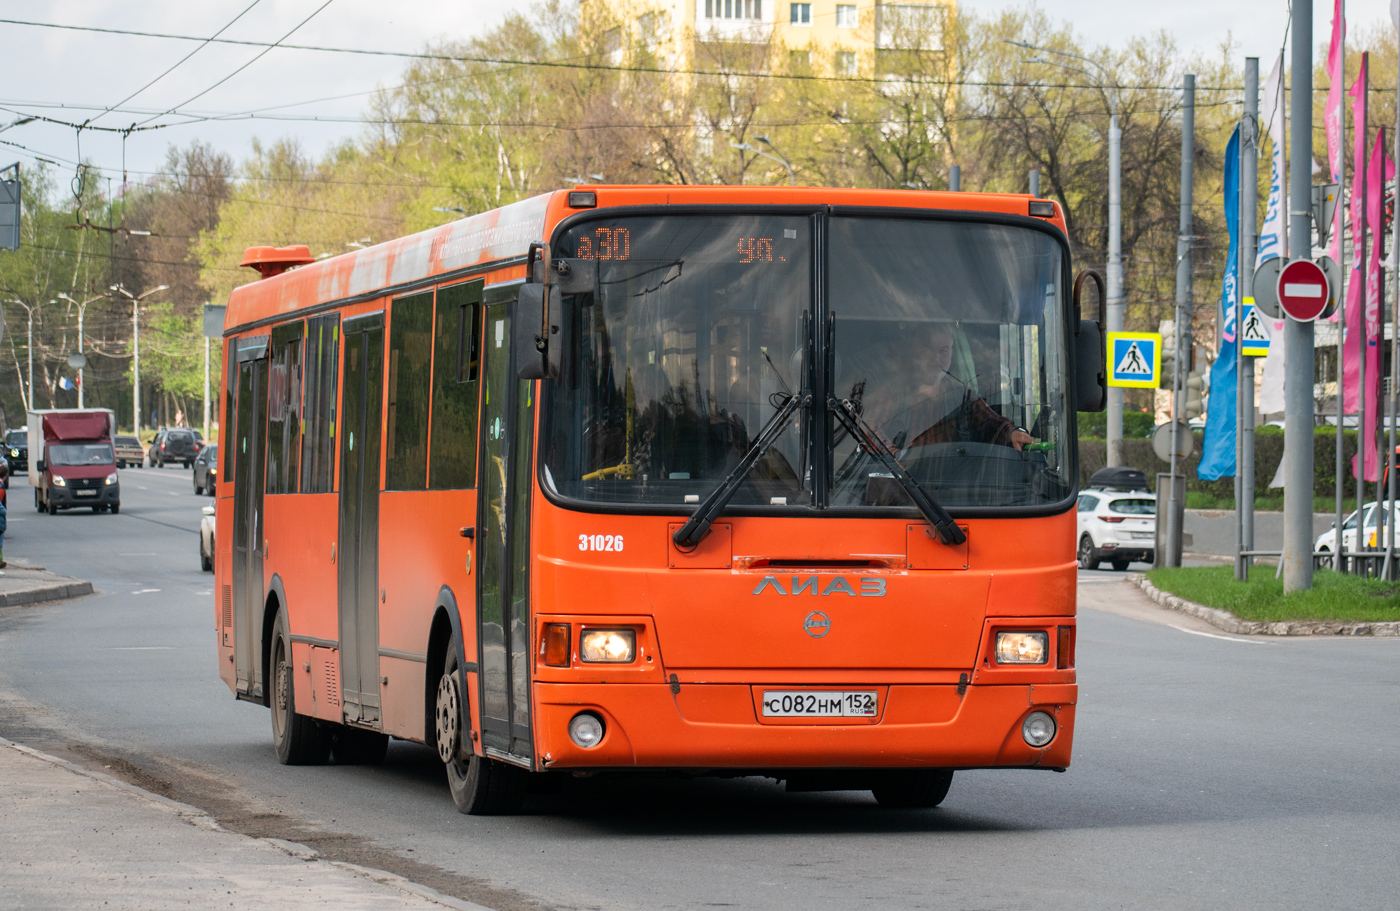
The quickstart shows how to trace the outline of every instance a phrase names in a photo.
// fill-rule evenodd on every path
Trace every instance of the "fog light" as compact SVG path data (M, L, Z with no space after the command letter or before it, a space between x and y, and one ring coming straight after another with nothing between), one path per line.
M1029 632L998 632L995 641L995 659L998 664L1045 664L1048 660L1048 633L1041 631Z
M597 746L601 741L604 735L604 726L602 720L594 714L585 712L574 716L569 723L569 734L572 741L581 748L588 749Z
M594 629L585 631L581 634L580 647L580 656L584 662L620 663L632 662L635 655L635 631L628 629L616 629L608 630Z
M1042 711L1036 711L1027 716L1022 727L1023 738L1028 745L1038 748L1046 746L1055 737L1056 727L1054 719L1048 714Z

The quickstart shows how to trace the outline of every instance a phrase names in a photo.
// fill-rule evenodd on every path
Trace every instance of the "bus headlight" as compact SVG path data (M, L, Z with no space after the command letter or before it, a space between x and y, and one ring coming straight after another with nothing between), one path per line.
M995 655L997 664L1017 664L1028 665L1045 664L1048 660L1048 633L1041 631L1017 631L1015 632L998 632L995 642Z
M628 629L592 629L582 632L580 643L580 656L584 662L611 663L627 663L634 660L636 650L635 643L635 631Z
M1023 738L1028 745L1038 748L1044 747L1054 738L1056 731L1056 725L1054 720L1048 713L1041 711L1036 711L1027 716L1022 726Z
M604 728L601 718L589 712L583 712L573 717L569 724L569 735L572 741L581 748L587 749L597 746L604 737Z

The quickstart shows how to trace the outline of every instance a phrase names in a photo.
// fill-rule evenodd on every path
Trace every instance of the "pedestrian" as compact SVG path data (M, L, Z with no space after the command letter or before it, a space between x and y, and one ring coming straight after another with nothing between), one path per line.
M7 528L7 522L6 497L0 497L0 570L4 569L7 565L3 555L4 534ZM8 464L0 458L0 487L8 489Z

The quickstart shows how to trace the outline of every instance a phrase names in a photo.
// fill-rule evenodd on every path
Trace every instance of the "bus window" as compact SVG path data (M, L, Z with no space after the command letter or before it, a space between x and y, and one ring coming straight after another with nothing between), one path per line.
M237 339L230 339L226 345L223 361L225 377L225 402L223 422L220 426L222 436L226 433L231 440L234 433L234 420L238 370L236 357ZM233 484L233 449L225 446L226 454L223 460L223 483ZM136 432L139 439L139 422Z
M558 492L570 498L604 502L675 506L701 499L717 488L791 396L806 386L804 355L811 298L811 221L804 215L625 217L583 222L572 227L559 241L559 256L596 259L601 292L574 298L576 343L570 382L551 387L546 476ZM812 496L804 439L806 420L791 420L733 497L734 505L811 506Z
M428 292L392 301L389 349L387 433L385 459L385 490L421 490L427 487L429 376L432 348L432 317L433 295Z
M430 467L429 486L433 489L460 489L476 487L477 406L481 352L481 306L484 281L478 280L439 289L437 295L433 367L432 429L429 458Z
M271 364L269 378L268 457L266 480L266 493L296 493L299 479L300 425L302 378L301 352L303 325L299 322L292 325L273 328L271 335Z
M1061 295L1064 265L1062 248L1050 234L1017 226L900 218L832 218L829 235L830 308L835 311L833 392L858 404L866 421L897 450L898 457L917 482L945 507L1045 506L1066 500L1075 483L1074 446L1068 439L1067 368L1060 351L1068 346ZM833 433L832 504L838 506L908 506L907 494L839 428Z
M339 314L333 314L307 320L305 384L303 426L303 455L301 469L301 490L305 493L324 493L333 491L339 328Z

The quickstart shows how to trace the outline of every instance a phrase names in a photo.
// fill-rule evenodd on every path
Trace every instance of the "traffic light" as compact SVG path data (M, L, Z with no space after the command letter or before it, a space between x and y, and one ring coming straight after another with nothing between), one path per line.
M1204 383L1204 377L1201 371L1191 371L1186 379L1185 390L1184 416L1187 421L1202 416L1204 409L1203 399Z

